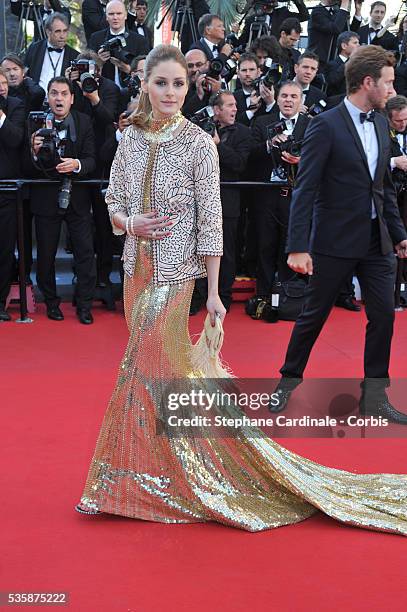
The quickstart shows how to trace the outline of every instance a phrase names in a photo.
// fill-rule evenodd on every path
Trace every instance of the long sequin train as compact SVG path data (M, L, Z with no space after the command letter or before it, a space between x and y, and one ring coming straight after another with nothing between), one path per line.
M177 285L157 286L153 284L152 245L147 241L140 241L134 277L125 279L125 311L130 337L120 368L117 383L103 422L81 500L83 505L95 510L140 519L170 523L186 523L214 521L254 532L299 522L309 517L319 510L340 521L357 526L407 535L407 475L377 474L356 474L323 466L287 450L256 429L245 427L236 437L167 436L156 432L163 382L176 378L185 379L191 375L190 350L191 344L188 332L188 317L193 281ZM228 417L241 413L236 407L228 408Z

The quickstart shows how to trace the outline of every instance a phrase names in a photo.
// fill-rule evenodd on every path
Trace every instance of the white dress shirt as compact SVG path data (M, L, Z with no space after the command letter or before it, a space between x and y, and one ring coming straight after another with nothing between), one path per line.
M117 66L114 66L115 72L115 77L114 81L117 86L121 89L122 89L122 86L120 80L119 70ZM110 34L113 38L113 36L117 36L124 35L126 31L124 27L121 31L115 33L110 30Z
M344 100L345 105L350 115L360 139L365 152L371 177L373 181L375 175L379 153L379 147L374 123L370 121L365 121L361 124L360 117L360 113L365 111L360 109L350 102L347 96ZM372 208L371 215L372 219L377 217L376 209L372 198Z
M65 49L60 53L53 51L48 51L49 44L47 40L47 48L45 52L44 59L39 80L39 84L47 93L48 82L53 78L57 76L61 76L62 66L63 65Z
M219 53L218 48L217 50L217 45L214 43L205 38L204 39L205 43L207 44L209 48L212 53L214 58L218 57ZM216 49L213 48L216 47Z

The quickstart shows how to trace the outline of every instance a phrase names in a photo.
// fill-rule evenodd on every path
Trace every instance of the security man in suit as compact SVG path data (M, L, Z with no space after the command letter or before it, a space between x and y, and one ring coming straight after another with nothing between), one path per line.
M394 250L401 259L407 257L407 234L400 217L389 167L391 147L387 118L372 109L383 109L387 101L394 93L394 57L380 47L370 45L359 48L346 65L347 96L341 104L313 119L306 134L302 149L302 158L291 206L287 248L289 265L292 271L310 275L304 307L293 329L284 364L280 370L283 377L278 388L280 400L274 410L279 411L286 406L290 391L301 380L311 351L328 317L341 284L355 268L362 289L368 321L364 354L364 379L360 408L362 415L380 416L395 422L407 424L407 415L399 412L390 404L385 390L389 379L389 364L394 318L394 290L396 267Z
M65 14L54 12L45 21L46 40L31 43L25 56L24 63L28 70L26 75L30 77L46 91L50 80L57 76L64 76L66 70L70 64L78 55L78 51L66 44L69 32L69 22Z
M21 177L20 161L22 144L24 135L25 113L24 105L20 99L8 96L8 82L5 69L0 66L0 179L13 179ZM17 235L16 199L13 194L0 194L0 321L9 321L12 317L5 311L5 304L10 288L14 271L14 253Z
M111 0L106 7L106 17L109 27L105 29L92 34L89 41L89 48L96 51L103 63L102 76L111 79L121 88L125 86L124 79L131 71L130 65L133 58L139 55L147 54L149 50L149 45L147 39L134 31L129 31L126 27L126 22L127 12L123 3L119 0ZM104 51L102 45L113 38L118 38L126 44L120 49L120 57L115 57L111 55L109 51Z
M55 271L55 258L59 241L62 221L66 221L71 239L77 280L75 298L78 320L84 324L93 324L93 318L90 310L95 289L96 277L89 193L87 188L75 185L75 179L88 176L96 169L94 135L89 117L72 109L74 97L72 83L64 77L56 77L48 84L48 97L50 109L54 115L56 129L65 143L64 152L60 151L60 163L44 172L45 162L42 151L43 138L34 133L27 148L26 170L32 178L72 179L73 185L69 200L61 201L61 185L37 185L32 188L31 199L32 212L34 213L37 242L37 282L46 302L48 318L59 321L65 317L59 307L60 299L57 294ZM65 192L69 191L69 187L64 186Z

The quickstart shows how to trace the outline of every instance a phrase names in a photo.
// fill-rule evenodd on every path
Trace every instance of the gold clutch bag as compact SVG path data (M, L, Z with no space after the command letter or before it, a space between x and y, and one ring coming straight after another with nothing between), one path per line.
M211 326L210 315L208 314L205 320L203 329L197 342L192 347L191 355L193 367L197 374L209 378L231 378L233 375L229 368L222 360L220 353L223 344L224 336L224 332L222 322L218 314L215 318L215 326Z

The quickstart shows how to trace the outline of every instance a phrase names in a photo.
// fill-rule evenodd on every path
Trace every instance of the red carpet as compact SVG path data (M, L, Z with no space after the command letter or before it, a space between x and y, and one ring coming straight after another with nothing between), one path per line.
M121 315L94 308L95 324L88 327L78 324L72 308L64 304L65 323L48 321L41 304L32 325L0 324L2 389L1 491L0 522L1 526L0 591L39 592L69 592L69 609L80 612L245 611L308 611L330 610L373 611L406 609L405 573L407 554L407 538L352 528L320 515L294 526L253 534L215 524L165 525L110 516L82 517L73 511L83 486L99 428L113 385L128 333ZM282 322L275 325L252 321L243 314L243 305L235 304L227 320L224 355L238 376L275 377L283 358L292 324ZM353 470L407 473L407 439L378 440L314 439L280 441L290 448L324 464ZM308 377L361 377L364 315L334 310L312 356L307 372ZM391 366L391 376L405 376L407 357L407 312L397 314ZM200 331L204 314L191 318L191 331Z

